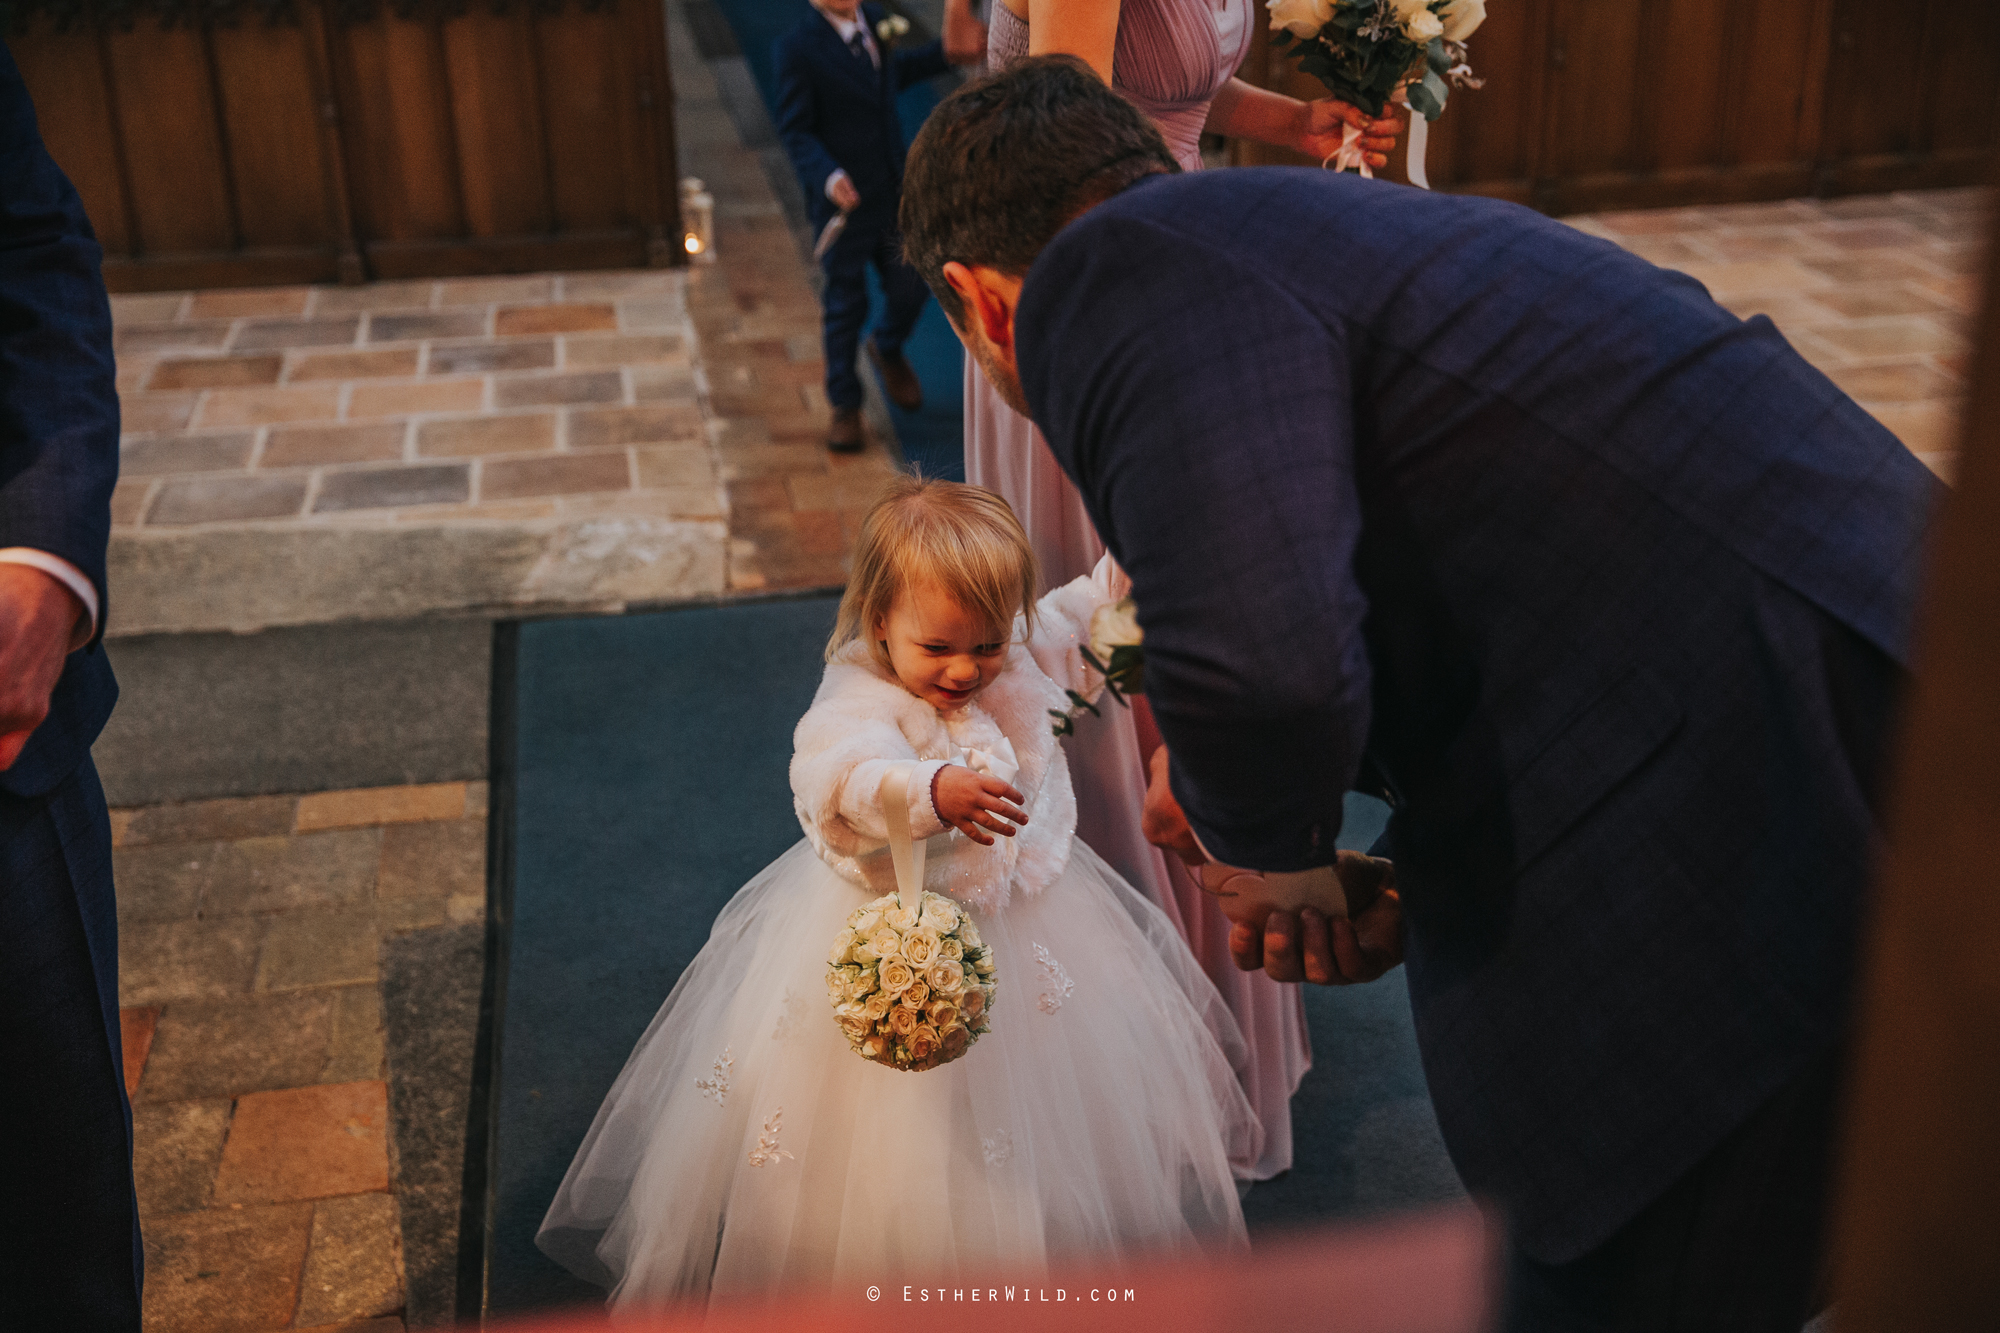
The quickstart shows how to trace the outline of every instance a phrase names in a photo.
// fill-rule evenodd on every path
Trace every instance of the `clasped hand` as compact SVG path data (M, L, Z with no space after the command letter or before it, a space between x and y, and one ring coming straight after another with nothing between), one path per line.
M1403 118L1396 111L1386 108L1383 116L1372 118L1359 108L1330 98L1323 98L1301 104L1298 136L1300 150L1323 161L1334 156L1341 148L1346 126L1351 125L1360 131L1358 144L1370 169L1381 170L1387 167L1388 157L1404 127Z
M0 563L0 772L12 767L34 731L47 716L50 700L75 637L83 610L75 594L53 577L29 565Z
M1245 971L1261 968L1275 980L1341 985L1372 981L1403 961L1402 915L1392 862L1348 851L1338 853L1334 870L1339 901L1281 906L1274 902L1260 873L1209 863L1168 783L1169 755L1163 746L1153 754L1142 831L1149 841L1181 856L1232 923L1230 944L1233 961Z

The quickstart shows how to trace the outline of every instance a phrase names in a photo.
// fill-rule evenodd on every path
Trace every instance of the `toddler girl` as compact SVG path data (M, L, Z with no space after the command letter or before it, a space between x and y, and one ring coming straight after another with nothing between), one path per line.
M1232 1019L1167 918L1074 837L1075 799L1051 717L1103 688L1080 654L1094 610L1126 591L1112 562L1034 602L1035 557L1011 509L992 492L949 482L899 479L865 519L819 691L796 731L791 780L804 837L731 900L612 1087L545 1220L538 1243L573 1272L611 1288L614 1305L783 1287L861 1288L992 1272L1031 1278L1053 1261L1107 1259L1166 1247L1240 1248L1246 1236L1230 1163L1255 1161L1257 1126L1234 1074L1243 1049ZM988 1030L952 1061L917 1073L872 1063L853 1052L827 997L828 952L855 909L898 888L889 842L892 818L926 843L924 887L957 903L996 963Z

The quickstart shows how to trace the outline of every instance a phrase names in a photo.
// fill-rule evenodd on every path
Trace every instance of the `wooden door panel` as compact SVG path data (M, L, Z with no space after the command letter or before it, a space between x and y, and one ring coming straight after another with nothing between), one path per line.
M635 84L632 53L620 38L620 19L613 11L588 12L575 9L535 21L534 34L543 72L542 88L556 226L560 229L603 229L632 220L626 192L631 143L637 128L630 113Z
M467 231L475 238L547 233L553 230L537 57L527 16L517 12L502 17L476 9L443 25L453 131L459 163Z
M1572 176L1635 170L1644 165L1637 135L1643 0L1560 0L1555 6L1549 60L1552 69L1548 153L1543 175Z
M1643 97L1648 111L1646 166L1663 170L1709 167L1720 161L1724 150L1724 114L1741 86L1735 77L1744 5L1723 0L1652 0L1644 17L1641 59L1633 93Z
M30 94L46 146L79 193L105 253L123 256L133 245L128 219L128 199L118 159L118 144L97 33L80 27L61 33L46 25L39 27L31 40L16 40L10 45Z
M141 19L131 32L110 31L105 37L116 94L117 131L122 141L137 222L133 251L144 256L234 250L238 240L203 34L182 28L163 29L153 20Z
M248 24L213 32L212 44L242 241L249 246L330 245L326 172L320 138L317 78L310 65L303 31L296 27Z
M1816 155L1820 139L1832 0L1758 0L1737 20L1743 24L1741 40L1748 57L1738 56L1729 102L1717 108L1715 115L1727 125L1728 162L1747 164L1809 163Z

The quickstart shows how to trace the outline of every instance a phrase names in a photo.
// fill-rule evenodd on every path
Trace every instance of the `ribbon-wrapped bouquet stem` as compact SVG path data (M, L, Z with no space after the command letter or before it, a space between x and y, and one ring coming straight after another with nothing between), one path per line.
M1424 129L1442 113L1452 87L1481 87L1470 66L1466 41L1485 19L1485 0L1267 0L1275 48L1294 56L1300 69L1320 81L1332 96L1378 118L1391 102L1407 105L1423 117L1411 122L1409 155L1411 183L1428 188L1423 167ZM1342 148L1324 165L1372 176L1358 146L1359 131L1351 125L1344 130Z

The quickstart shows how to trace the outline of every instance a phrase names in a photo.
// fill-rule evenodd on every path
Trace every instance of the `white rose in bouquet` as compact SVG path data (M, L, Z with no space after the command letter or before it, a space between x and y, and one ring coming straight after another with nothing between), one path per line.
M964 953L963 945L958 937L948 937L941 940L939 948L939 957L944 960L959 961L963 959Z
M877 976L874 970L850 966L844 970L849 974L847 989L849 999L859 1001L877 989Z
M1426 44L1444 34L1444 25L1437 15L1426 8L1411 17L1405 24L1405 30L1411 40L1419 44Z
M937 930L926 927L918 927L904 935L901 944L902 956L914 967L921 969L936 961L941 940Z
M899 1006L891 1011L885 1020L892 1034L900 1038L906 1038L918 1027L919 1017L914 1009Z
M956 1023L940 1030L940 1049L945 1060L953 1060L964 1054L971 1040L971 1034L968 1028L962 1024Z
M859 1005L845 1004L835 1010L837 1023L852 1040L858 1040L867 1036L873 1031L874 1023Z
M854 932L850 929L844 929L836 935L829 952L828 961L830 966L839 966L849 961L856 939Z
M976 1022L985 1009L987 996L985 990L977 986L965 988L960 997L959 1003L962 1015L968 1023Z
M957 1006L947 999L937 999L932 1002L925 1013L929 1020L940 1031L957 1021L960 1012Z
M898 903L887 908L884 913L884 924L899 933L907 932L918 925L917 913L905 908Z
M920 916L919 926L942 935L954 930L958 924L960 913L957 907L949 900L937 894L926 894Z
M964 989L964 975L961 963L941 958L926 971L925 978L934 993L942 995L953 995Z
M1448 41L1463 42L1486 20L1485 0L1450 0L1443 13L1443 35Z
M871 905L857 910L849 919L849 926L858 939L868 939L882 924L882 908Z
M900 1003L913 1009L921 1010L929 1001L931 992L927 983L919 978L899 994Z
M972 962L973 970L979 974L982 978L991 976L996 969L990 951L982 951Z
M880 1021L888 1014L895 1001L889 994L878 989L868 996L863 1004L864 1011L871 1021Z
M1314 37L1333 16L1333 0L1267 0L1267 7L1271 14L1270 26L1272 30L1285 30L1302 39Z
M899 994L908 988L916 979L916 972L907 962L899 958L893 958L884 962L878 970L879 982L882 989L892 995Z
M885 925L878 928L867 940L867 947L880 961L898 957L901 952L901 937L896 931Z
M983 941L970 914L966 913L956 933L965 950L975 951L983 948Z
M909 1036L908 1045L913 1065L925 1068L939 1053L939 1034L936 1028L927 1023L918 1025Z

